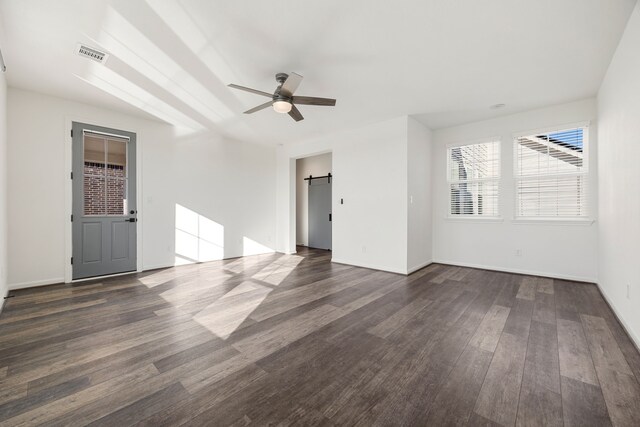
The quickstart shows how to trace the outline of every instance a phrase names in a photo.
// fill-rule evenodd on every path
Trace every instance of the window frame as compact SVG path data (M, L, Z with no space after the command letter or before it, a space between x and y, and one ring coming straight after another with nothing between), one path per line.
M445 172L446 176L447 196L445 219L455 221L494 223L503 221L501 205L502 169L502 138L495 136L467 141L463 141L447 144L445 152L446 158ZM451 159L450 150L453 148L484 144L495 143L497 148L497 156L498 172L496 177L476 179L460 180L452 180L450 175L451 169ZM498 190L497 203L496 207L497 211L496 215L464 214L453 214L451 211L452 206L451 201L451 187L453 184L466 183L480 183L482 182L495 182Z
M513 222L519 224L539 224L564 225L590 225L595 221L593 215L592 189L593 185L591 175L591 158L590 121L579 122L534 129L512 133L513 167L513 187L514 203ZM583 170L579 172L569 172L549 174L525 175L519 175L518 151L517 146L517 139L523 137L539 134L549 134L573 130L579 128L583 128ZM518 189L518 184L522 181L532 180L538 178L577 177L582 176L586 187L585 191L586 203L586 215L582 216L523 216L519 215L519 207L520 199Z

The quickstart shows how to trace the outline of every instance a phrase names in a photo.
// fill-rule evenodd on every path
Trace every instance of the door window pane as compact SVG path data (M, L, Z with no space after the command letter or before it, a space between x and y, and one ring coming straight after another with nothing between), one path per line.
M105 192L104 192L106 181L104 177L93 176L85 174L84 177L84 211L85 215L106 215L106 207Z
M127 215L126 196L126 187L127 183L126 176L127 144L127 140L109 138L107 141L107 166L106 171L108 179L106 192L107 198L107 215Z
M126 178L126 153L127 143L125 140L113 139L107 139L107 175L120 178Z
M84 171L85 175L104 176L105 174L105 142L104 138L85 135L84 140Z
M126 199L126 179L108 178L107 181L107 215L126 215L127 206Z

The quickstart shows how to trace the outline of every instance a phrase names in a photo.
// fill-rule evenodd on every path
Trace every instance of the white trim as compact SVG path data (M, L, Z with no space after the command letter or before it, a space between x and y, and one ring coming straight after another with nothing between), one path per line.
M567 226L591 226L595 221L595 219L581 218L572 219L554 218L526 218L515 218L512 220L513 224L520 225L558 225Z
M127 272L117 273L113 274L97 276L95 276L84 278L79 279L75 279L70 283L79 283L83 282L100 280L105 279L122 276L134 274L138 274L138 271L129 271Z
M394 273L403 275L407 275L407 271L389 267L369 264L365 263L352 262L350 261L332 258L331 262L334 263L347 265L382 271Z
M7 286L6 292L5 294L0 296L2 298L0 301L0 312L1 314L4 307L6 300L6 298L9 294L9 289Z
M23 289L41 286L59 284L64 284L64 277L59 277L61 278L56 278L39 280L12 284L9 284L9 290L14 290Z
M408 269L407 271L407 275L409 275L423 268L424 268L433 263L432 259L428 261L424 262L417 265Z
M504 217L493 217L489 216L485 217L480 216L464 215L456 216L448 215L444 217L445 221L458 222L484 223L500 223L504 222Z
M442 264L465 267L480 269L503 272L526 275L544 277L573 281L589 283L596 283L596 278L583 277L581 276L566 275L548 272L526 270L484 265L444 260L434 260L434 263Z
M576 128L584 128L588 129L590 125L590 121L583 121L577 122L545 127L534 129L525 130L512 133L512 136L514 139L520 137L529 136L533 134L542 133L549 133L575 129Z
M72 142L71 131L73 122L92 124L103 127L124 130L136 134L136 185L137 227L136 234L137 238L136 245L137 256L136 271L143 272L143 227L144 221L142 169L143 171L142 153L143 137L139 129L117 121L113 122L108 120L90 118L73 115L64 115L64 180L65 184L64 195L65 222L64 229L64 276L63 283L72 283L72 267L69 261L73 255L72 246L72 225L70 219L72 212L72 205L73 195L70 174L72 170Z
M622 326L626 333L631 339L636 348L636 350L640 352L640 337L635 334L621 315L619 311L605 292L598 282L595 283L599 291L611 309L615 316Z
M138 272L146 272L152 270L170 268L176 267L175 263L173 264L160 264L156 265L146 266L141 270ZM182 264L185 265L190 265L188 264Z
M462 146L469 145L476 145L491 142L497 142L501 151L501 146L502 142L500 136L489 136L487 137L483 137L471 140L458 141L446 143L446 149Z

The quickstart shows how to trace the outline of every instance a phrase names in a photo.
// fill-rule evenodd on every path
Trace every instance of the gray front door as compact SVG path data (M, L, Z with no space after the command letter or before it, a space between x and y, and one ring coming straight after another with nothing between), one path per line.
M73 245L72 274L73 279L112 274L136 270L136 233L137 229L136 184L136 134L88 124L73 122L72 126L73 176L72 241Z
M312 179L308 189L308 220L309 246L314 248L331 250L332 246L331 197L331 183L326 179Z

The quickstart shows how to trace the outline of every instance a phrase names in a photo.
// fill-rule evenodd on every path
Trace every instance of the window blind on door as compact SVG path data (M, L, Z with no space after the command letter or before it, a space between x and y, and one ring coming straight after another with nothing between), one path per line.
M499 141L486 142L447 147L448 168L448 181L450 197L449 216L470 216L497 217L499 213L499 187L500 165L500 152Z
M571 129L516 137L514 142L516 191L516 216L526 218L582 218L588 216L588 169L586 127L580 127Z

